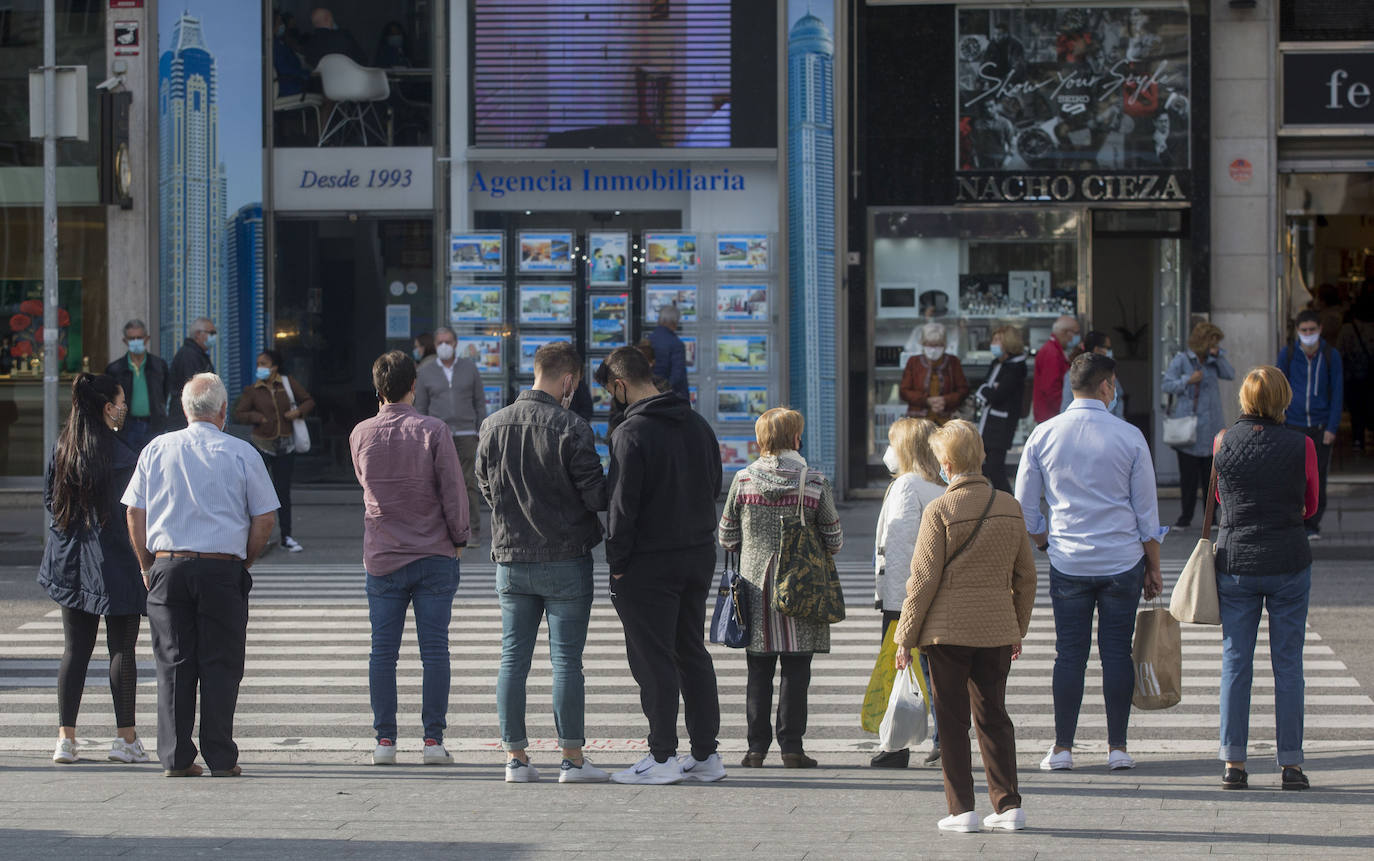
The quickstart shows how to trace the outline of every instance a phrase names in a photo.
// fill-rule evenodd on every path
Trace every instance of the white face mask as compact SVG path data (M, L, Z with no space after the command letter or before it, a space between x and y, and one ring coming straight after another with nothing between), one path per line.
M436 354L441 361L447 362L453 360L455 353L455 345L448 342L441 342L436 345Z
M899 472L900 466L898 457L894 449L889 445L883 455L882 460L889 472L895 475Z
M1320 338L1320 332L1307 334L1299 334L1298 337L1301 344L1305 347L1311 347L1317 345Z
M923 352L928 361L934 362L939 360L945 353L945 348L937 346L933 347L928 346L923 348Z

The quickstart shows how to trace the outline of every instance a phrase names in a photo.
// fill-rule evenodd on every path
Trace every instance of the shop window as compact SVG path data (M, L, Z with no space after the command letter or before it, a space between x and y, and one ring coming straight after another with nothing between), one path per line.
M1280 41L1341 41L1374 40L1374 6L1367 3L1350 3L1346 0L1280 0Z

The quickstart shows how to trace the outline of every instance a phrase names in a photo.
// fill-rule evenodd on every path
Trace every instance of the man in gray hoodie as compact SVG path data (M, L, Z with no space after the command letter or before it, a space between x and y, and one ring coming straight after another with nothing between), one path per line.
M474 361L456 354L457 337L451 328L439 327L434 336L438 360L422 366L418 370L414 407L420 414L439 418L448 425L458 456L467 493L471 535L468 546L477 546L480 534L479 493L474 471L478 439L478 429L486 417L485 395L479 371Z

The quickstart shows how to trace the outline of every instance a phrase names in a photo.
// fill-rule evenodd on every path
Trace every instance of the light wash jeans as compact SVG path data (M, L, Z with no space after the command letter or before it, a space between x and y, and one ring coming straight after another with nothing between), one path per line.
M433 556L417 560L386 576L365 575L372 635L372 646L369 663L369 687L377 740L397 740L397 685L396 668L408 604L413 605L422 664L422 719L426 738L442 742L445 729L450 683L449 642L448 633L453 601L459 582L459 562L451 557Z
M1220 761L1246 761L1254 658L1261 611L1268 606L1270 659L1275 682L1274 702L1277 739L1277 762L1282 766L1303 764L1304 697L1303 652L1311 582L1311 567L1286 575L1238 576L1217 572L1223 639L1222 669L1220 691Z
M498 563L496 581L503 621L502 655L497 683L497 711L503 746L508 751L525 750L529 744L526 727L526 684L541 620L547 614L553 679L552 695L555 725L561 747L574 749L585 745L585 687L582 662L594 592L591 554L571 559L537 563Z

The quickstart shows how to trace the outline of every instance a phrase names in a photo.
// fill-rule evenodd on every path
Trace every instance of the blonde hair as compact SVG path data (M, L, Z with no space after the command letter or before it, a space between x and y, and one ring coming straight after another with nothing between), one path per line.
M953 420L938 428L931 436L930 447L939 462L948 462L952 468L951 475L973 473L979 472L985 459L985 452L982 440L975 426L966 420Z
M1239 402L1242 413L1253 416L1265 417L1280 423L1284 422L1286 410L1292 399L1292 389L1284 373L1275 366L1264 365L1256 368L1248 373L1241 386L1239 394Z
M1224 334L1219 327L1209 321L1202 321L1195 326L1190 334L1188 341L1188 347L1190 351L1202 357L1223 340Z
M921 418L907 417L898 420L892 424L889 430L888 437L899 464L898 475L914 472L926 480L937 484L941 483L939 477L940 466L929 445L930 436L938 428L931 420Z
M992 332L994 338L1000 335L1004 356L1011 357L1024 353L1024 344L1020 327L1012 325L1003 325Z
M756 420L755 427L756 438L762 455L775 455L780 451L794 450L796 438L801 435L804 429L804 418L800 412L786 407L775 407L766 411Z

